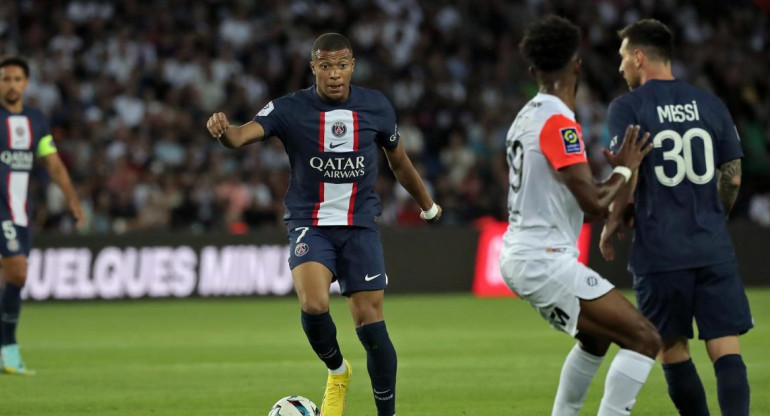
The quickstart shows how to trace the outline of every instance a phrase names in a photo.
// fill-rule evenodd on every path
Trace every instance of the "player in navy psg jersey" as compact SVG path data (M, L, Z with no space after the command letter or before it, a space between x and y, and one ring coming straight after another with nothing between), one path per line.
M0 370L12 374L33 374L25 366L20 355L16 337L16 331L21 305L21 291L27 278L27 259L31 246L31 207L28 201L29 177L36 157L42 161L54 182L61 188L77 221L77 226L81 226L85 220L84 213L65 167L58 155L46 118L39 110L23 105L22 96L28 85L29 67L25 60L12 57L0 60L0 140L0 225L2 233L0 240L0 267L3 285L0 297Z
M657 327L664 342L660 355L671 398L681 415L709 415L704 390L690 357L688 341L693 337L692 320L697 322L700 339L704 340L716 373L719 402L723 415L749 415L749 388L745 367L740 354L738 336L752 328L753 323L725 221L736 198L740 183L741 145L729 111L719 99L706 91L674 78L671 71L672 36L666 25L648 18L632 24L619 32L622 43L619 51L622 59L620 70L632 91L613 100L609 110L609 125L613 151L618 148L627 124L637 124L652 137L654 148L639 168L638 174L618 196L601 238L601 251L609 261L614 257L612 238L616 232L622 232L623 217L633 209L634 239L628 267L633 274L638 307Z
M380 201L374 190L379 148L383 148L390 167L397 179L414 198L423 211L421 217L431 223L441 217L441 208L434 203L400 143L394 110L383 93L349 84L356 64L349 41L340 34L328 33L319 37L313 45L310 66L315 78L315 85L271 101L249 122L241 126L231 126L223 113L212 114L207 123L209 133L227 147L237 148L275 136L281 140L290 159L291 181L285 199L285 221L289 230L290 254L289 263L300 304L302 326L312 347L330 371L320 412L325 416L341 416L345 409L345 399L352 369L341 353L336 338L336 329L329 312L329 284L338 279L343 294L347 297L358 335L367 353L367 363L378 416L395 415L396 353L387 333L383 313L384 290L387 284L382 247L376 221L381 212Z

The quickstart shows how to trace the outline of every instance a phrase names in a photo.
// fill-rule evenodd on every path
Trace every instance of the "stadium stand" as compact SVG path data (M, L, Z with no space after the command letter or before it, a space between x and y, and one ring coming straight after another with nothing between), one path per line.
M676 75L717 93L731 110L745 146L744 182L733 220L752 220L770 227L770 90L767 1L699 1L635 2L619 0L547 2L543 1L465 0L450 2L419 2L415 0L249 1L64 1L6 1L0 11L0 54L18 54L30 58L34 73L27 101L49 113L59 149L73 176L89 216L87 233L104 233L163 228L192 231L223 230L238 231L281 223L283 197L288 181L288 161L277 139L234 153L208 139L204 123L213 111L223 111L237 122L246 122L271 98L307 86L312 81L308 66L310 45L319 32L343 32L354 42L356 61L355 83L385 91L398 111L404 145L444 207L443 225L466 224L482 216L505 218L507 178L503 147L505 132L518 109L536 90L516 47L526 22L549 11L572 19L582 27L587 39L582 51L584 75L579 94L578 114L596 177L609 174L600 149L608 144L606 104L627 89L617 70L619 63L616 30L640 17L655 17L673 26L679 54L673 64ZM37 229L71 232L73 227L63 197L53 185L34 187ZM381 223L419 226L419 211L393 179L384 174L377 185L385 206Z

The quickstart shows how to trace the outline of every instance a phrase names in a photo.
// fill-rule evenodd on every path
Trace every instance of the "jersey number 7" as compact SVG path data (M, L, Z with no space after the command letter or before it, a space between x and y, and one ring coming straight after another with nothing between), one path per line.
M674 143L671 149L663 152L663 159L675 162L676 170L673 176L667 176L663 166L659 165L654 168L658 181L665 186L673 187L681 183L685 176L693 183L700 185L710 182L715 172L714 166L713 143L712 138L708 132L701 128L693 128L686 131L684 135L680 135L676 130L664 130L657 133L653 139L654 148L662 148L664 140L670 140ZM700 138L703 143L705 172L701 174L696 173L694 168L692 142L694 138Z

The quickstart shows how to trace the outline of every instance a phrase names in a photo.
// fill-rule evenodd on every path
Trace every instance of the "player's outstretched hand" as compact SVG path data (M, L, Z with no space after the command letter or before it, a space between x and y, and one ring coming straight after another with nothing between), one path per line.
M86 221L86 216L81 204L78 200L71 201L70 208L72 213L76 220L76 228L80 228L85 225Z
M649 140L649 132L645 133L641 139L638 138L640 127L639 125L629 125L626 130L623 141L620 148L616 154L614 154L606 148L603 151L605 157L612 167L623 166L635 171L639 166L646 155L651 151L653 147Z
M206 126L208 130L212 137L218 139L226 132L229 127L229 123L225 114L220 112L214 114L207 120Z

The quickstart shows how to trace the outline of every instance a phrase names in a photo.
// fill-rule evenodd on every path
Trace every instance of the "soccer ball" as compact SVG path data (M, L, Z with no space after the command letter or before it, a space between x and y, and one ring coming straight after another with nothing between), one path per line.
M273 406L267 416L320 416L320 412L315 404L307 398L296 395L292 395L281 399Z

